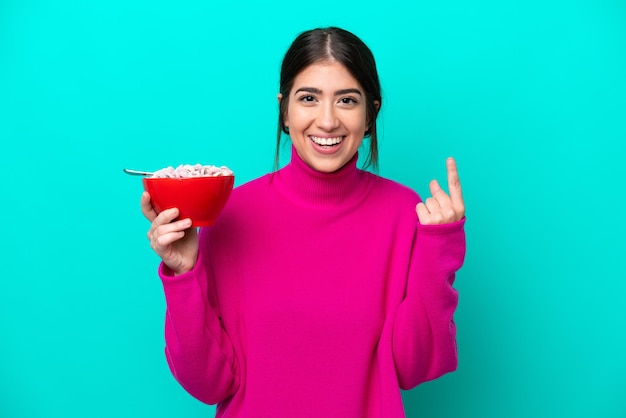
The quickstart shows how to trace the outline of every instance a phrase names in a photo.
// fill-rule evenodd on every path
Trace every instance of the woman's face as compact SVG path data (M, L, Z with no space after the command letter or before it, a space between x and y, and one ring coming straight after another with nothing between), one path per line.
M367 126L365 91L344 66L333 61L314 64L306 68L296 76L288 101L287 114L283 116L285 124L288 128L292 142L300 158L313 169L322 172L333 172L341 168L354 156L362 142Z

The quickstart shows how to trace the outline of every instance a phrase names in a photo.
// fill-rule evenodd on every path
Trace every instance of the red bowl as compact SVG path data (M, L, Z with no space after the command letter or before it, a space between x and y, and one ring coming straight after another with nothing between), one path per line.
M209 177L167 178L143 178L144 189L150 194L152 205L157 213L170 208L178 208L180 213L178 219L190 218L194 227L213 225L226 204L234 185L234 176L214 176Z

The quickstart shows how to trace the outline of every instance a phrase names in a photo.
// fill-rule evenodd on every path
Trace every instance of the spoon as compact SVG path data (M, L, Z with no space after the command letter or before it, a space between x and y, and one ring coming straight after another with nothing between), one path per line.
M154 174L151 172L141 171L128 169L124 168L123 170L126 174L138 176L150 176Z

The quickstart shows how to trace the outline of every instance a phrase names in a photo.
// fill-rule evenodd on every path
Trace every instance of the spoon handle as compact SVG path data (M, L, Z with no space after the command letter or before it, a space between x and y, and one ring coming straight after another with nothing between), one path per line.
M142 171L128 169L124 168L123 170L126 174L140 176L150 176L154 173L150 172Z

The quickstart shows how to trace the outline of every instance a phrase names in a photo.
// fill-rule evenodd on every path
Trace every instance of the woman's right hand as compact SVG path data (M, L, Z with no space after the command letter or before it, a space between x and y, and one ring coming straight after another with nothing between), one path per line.
M174 208L165 210L157 215L152 205L149 193L144 192L141 197L141 210L145 217L151 222L151 226L147 234L151 247L162 260L165 265L170 268L175 275L179 275L191 270L195 265L198 255L198 234L196 229L189 218L174 221L179 214L178 209Z

